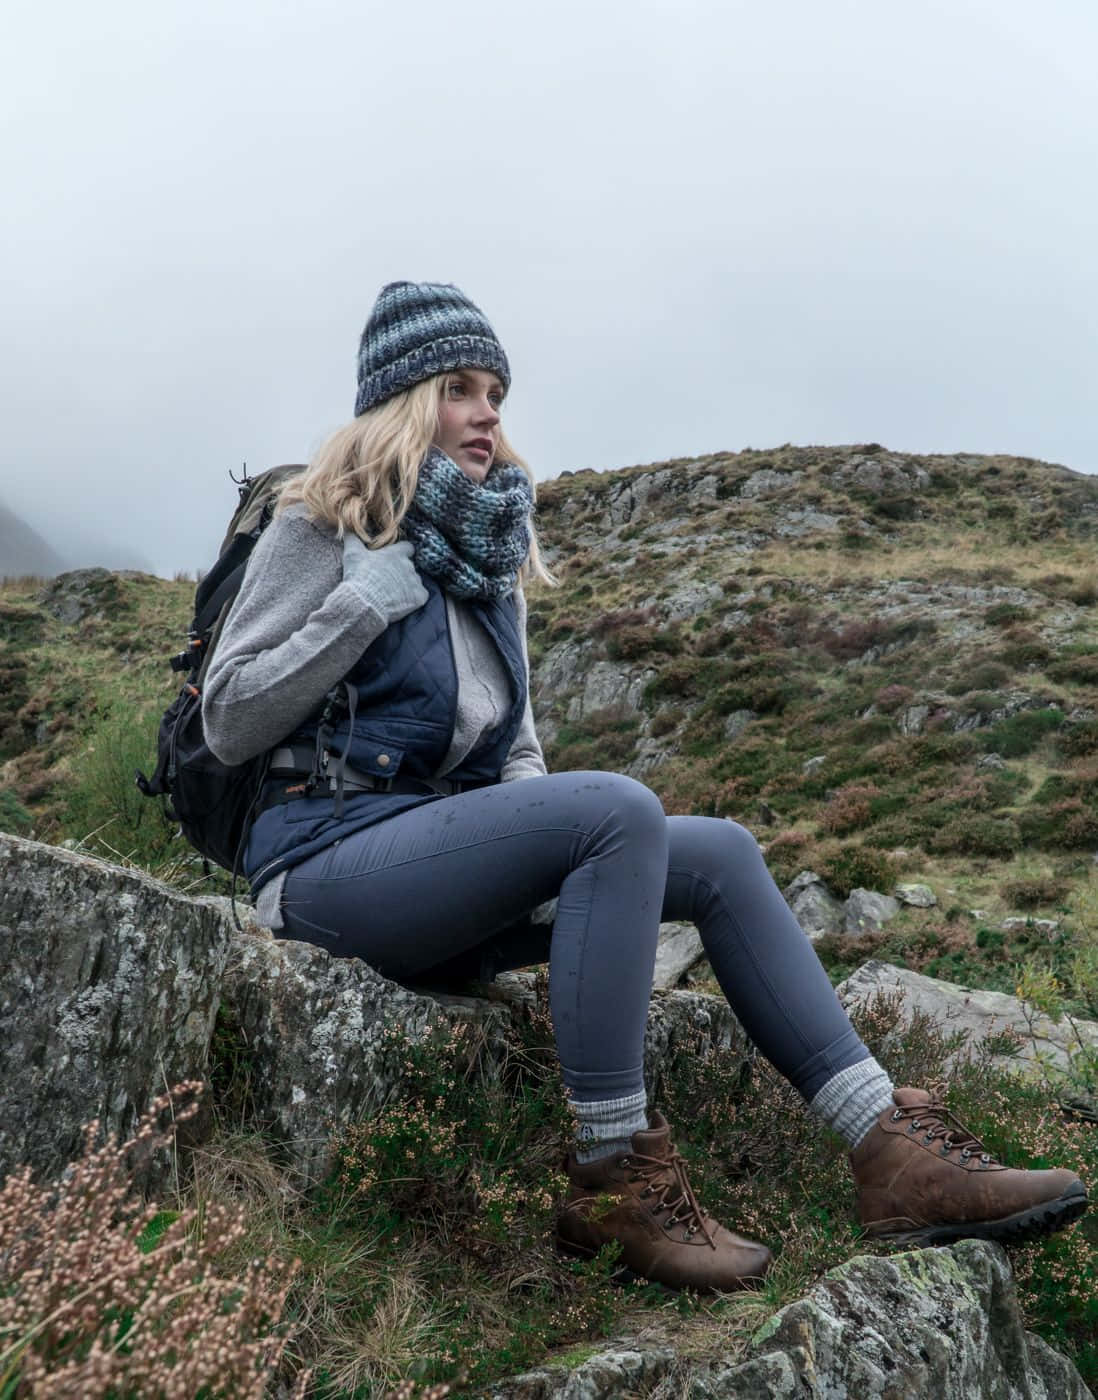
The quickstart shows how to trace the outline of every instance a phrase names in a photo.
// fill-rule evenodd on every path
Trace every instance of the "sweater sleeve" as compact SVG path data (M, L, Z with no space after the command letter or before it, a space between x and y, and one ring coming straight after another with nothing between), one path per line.
M516 590L515 596L517 617L527 681L527 700L521 724L504 763L501 778L503 782L546 775L547 769L539 740L536 733L529 691L529 666L526 634L527 612L525 597L521 590Z
M292 509L274 519L255 546L241 587L226 620L204 681L202 714L207 743L217 758L228 764L241 763L283 740L300 724L385 629L385 620L368 602L353 580L342 578L342 548L334 536Z

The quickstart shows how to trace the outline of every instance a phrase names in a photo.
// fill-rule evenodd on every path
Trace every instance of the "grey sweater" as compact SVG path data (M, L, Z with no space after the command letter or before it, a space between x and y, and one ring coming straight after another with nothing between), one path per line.
M386 620L372 607L354 579L342 577L342 547L333 530L308 518L301 505L277 515L257 544L206 675L203 697L203 720L208 746L223 763L241 763L273 746L291 734L384 630ZM506 674L490 638L468 604L446 596L458 683L457 715L451 746L436 776L440 777L457 767L485 733L502 719L511 701ZM546 768L528 698L522 722L503 767L503 782L546 774ZM281 927L278 905L283 880L280 876L262 888L258 915L273 928ZM519 589L515 598L525 657L526 600Z

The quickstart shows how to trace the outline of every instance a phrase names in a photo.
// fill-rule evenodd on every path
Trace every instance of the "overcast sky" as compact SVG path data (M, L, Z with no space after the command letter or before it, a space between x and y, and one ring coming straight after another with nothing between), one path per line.
M8 9L0 68L3 317L1 498L73 557L97 563L113 540L164 573L209 564L235 499L226 471L302 459L353 412L356 340L380 284L393 279L456 281L487 313L508 350L514 375L506 428L539 477L747 446L869 441L916 452L1011 452L1098 471L1096 310L1098 227L1098 6L1087 0L928 0L905 6L873 0L574 0L443 3L439 0L156 0L47 1Z

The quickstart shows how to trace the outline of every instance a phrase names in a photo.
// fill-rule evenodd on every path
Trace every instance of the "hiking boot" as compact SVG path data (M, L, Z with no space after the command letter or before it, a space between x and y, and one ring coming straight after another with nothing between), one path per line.
M1069 1170L1018 1170L1000 1165L941 1103L919 1088L894 1089L895 1108L884 1112L851 1156L861 1222L873 1236L930 1245L970 1237L1013 1243L1058 1231L1080 1216L1088 1205L1085 1185Z
M606 1244L615 1241L621 1244L620 1263L633 1273L675 1289L728 1291L759 1283L772 1261L768 1248L726 1230L703 1212L687 1180L684 1161L671 1145L669 1125L660 1113L651 1113L649 1129L632 1135L630 1151L580 1164L571 1155L566 1166L573 1187L556 1224L558 1242L566 1251L590 1257Z

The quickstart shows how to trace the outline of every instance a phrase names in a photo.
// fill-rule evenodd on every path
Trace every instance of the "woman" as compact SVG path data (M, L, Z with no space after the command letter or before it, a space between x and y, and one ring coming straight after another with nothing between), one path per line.
M462 971L486 976L545 957L529 940L529 911L559 895L549 954L551 1010L562 1071L578 1123L568 1167L572 1188L557 1229L563 1246L588 1253L615 1239L633 1271L675 1287L730 1289L763 1277L770 1251L717 1225L694 1198L663 1117L646 1111L641 1052L660 920L694 921L724 993L755 1043L850 1147L862 1223L874 1233L932 1243L973 1235L1011 1240L1063 1227L1086 1207L1085 1187L1067 1170L1025 1172L1003 1168L923 1090L895 1088L854 1031L746 829L722 819L665 816L656 795L630 778L603 772L547 774L530 711L522 579L545 578L532 528L533 480L502 434L501 409L511 379L507 358L486 317L451 285L394 283L382 289L360 341L356 416L283 492L275 519L258 543L208 673L203 710L209 746L230 764L271 749L270 778L244 861L263 921L279 934L364 960L393 979L438 980Z

